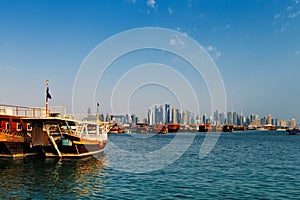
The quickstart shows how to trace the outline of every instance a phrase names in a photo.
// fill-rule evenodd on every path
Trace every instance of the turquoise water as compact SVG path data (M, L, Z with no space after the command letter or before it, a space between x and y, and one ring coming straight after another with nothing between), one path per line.
M192 143L180 158L160 169L143 173L135 173L132 162L129 167L134 172L119 171L126 162L126 155L117 154L116 148L108 147L105 152L97 157L78 160L67 160L59 161L52 159L41 160L37 159L11 160L0 160L0 198L33 199L47 198L52 199L73 198L82 199L88 198L119 199L196 199L222 199L226 198L237 199L300 199L300 136L287 136L285 132L236 132L234 133L223 133L210 153L205 158L199 158L199 150L204 139L205 134L197 134ZM161 149L171 143L176 135L168 134L166 135L148 135L144 138L136 135L109 135L110 142L120 149L135 153L144 153L136 156L147 154ZM194 135L179 133L180 143L185 144ZM150 169L156 169L158 162L151 162Z

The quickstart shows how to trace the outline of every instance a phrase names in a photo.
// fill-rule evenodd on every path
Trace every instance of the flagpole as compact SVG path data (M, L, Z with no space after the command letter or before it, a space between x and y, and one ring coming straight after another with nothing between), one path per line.
M46 94L46 117L49 117L49 113L48 100L48 94ZM48 87L48 82L50 81L46 80L46 92Z
M99 113L99 103L97 101L97 105L96 116L98 122L100 120L99 116L100 118Z

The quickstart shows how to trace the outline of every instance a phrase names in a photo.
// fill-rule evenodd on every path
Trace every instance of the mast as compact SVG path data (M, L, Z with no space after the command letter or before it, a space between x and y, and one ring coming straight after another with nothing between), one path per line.
M96 117L96 123L97 121L96 129L96 134L99 135L100 134L99 127L100 129L99 124L99 120L100 122L99 117L100 119L99 114L99 106L100 106L98 102L97 102Z
M46 80L46 117L49 117L50 115L48 103L48 99L51 99L52 98L49 92L49 86L48 82L50 81Z

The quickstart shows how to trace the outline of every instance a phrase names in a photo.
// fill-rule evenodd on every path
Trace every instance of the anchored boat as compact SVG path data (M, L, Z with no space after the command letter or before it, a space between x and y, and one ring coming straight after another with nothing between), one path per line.
M99 153L103 151L108 141L107 134L110 130L109 123L99 121L99 116L92 117L90 116L82 118L68 115L67 116L65 107L59 106L53 106L50 110L48 104L48 99L51 99L47 79L46 84L46 107L38 108L31 108L19 106L4 105L0 105L0 157L20 157L33 156L56 157L60 158L69 157L77 158L89 156Z
M38 155L38 149L32 147L31 142L31 137L30 133L31 129L31 124L26 122L22 119L27 116L32 116L32 111L29 107L25 107L10 105L5 105L1 104L0 107L0 157L9 157L13 158L20 157L34 156Z
M300 135L300 129L288 129L286 130L288 133L288 135Z
M171 124L172 123L168 124L167 125L167 129L169 133L174 133L178 132L179 128L180 128L180 124L173 124L175 123Z
M89 156L99 153L103 151L108 141L107 136L108 131L109 133L109 124L95 121L87 121L74 119L65 117L55 116L48 117L36 118L31 118L23 119L27 122L32 124L32 147L40 147L45 157L73 158L77 158Z
M154 123L153 128L154 133L164 134L168 133L168 129L166 125L164 124L155 124Z

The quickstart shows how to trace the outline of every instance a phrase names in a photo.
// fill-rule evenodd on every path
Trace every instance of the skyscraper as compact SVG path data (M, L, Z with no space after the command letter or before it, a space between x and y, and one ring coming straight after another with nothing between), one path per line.
M214 123L215 125L219 125L220 124L219 121L219 113L217 109L214 113L213 118Z
M225 113L219 113L219 121L221 125L225 124L226 122L226 118Z
M267 118L267 122L268 126L270 124L272 124L272 118L271 114L268 114Z
M296 128L297 126L296 119L290 119L289 122L289 127L292 128Z
M170 123L170 104L165 104L163 105L157 104L153 106L152 105L149 109L148 107L147 120L149 124L149 125L160 124L166 124Z
M163 124L164 122L164 112L163 105L155 105L155 113L154 117L155 121L155 124Z
M236 126L237 124L237 113L235 112L233 112L232 117L233 121L232 124Z
M165 124L171 123L170 122L170 104L165 104L165 111L164 109L165 116L165 120L164 118Z
M172 111L172 123L180 123L179 116L179 110L177 108L173 108Z
M153 108L154 107L148 109L148 114L147 118L148 116L148 120L147 120L149 125L153 125L154 123L154 115Z
M227 124L232 125L233 125L233 113L232 112L228 112L227 115Z
M202 122L205 123L206 123L206 114L203 114L202 118Z
M189 124L188 123L188 111L183 111L182 114L182 123L185 125Z

